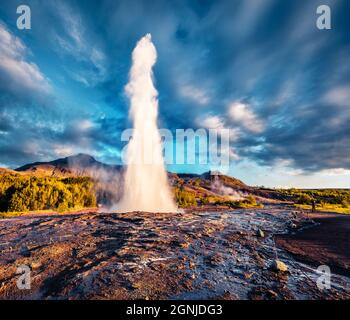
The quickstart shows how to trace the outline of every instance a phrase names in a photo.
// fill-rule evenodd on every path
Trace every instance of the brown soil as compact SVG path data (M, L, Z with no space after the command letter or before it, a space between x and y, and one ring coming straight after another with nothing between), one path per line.
M316 267L323 265L328 265L333 271L350 277L350 242L349 238L350 232L350 216L346 215L326 213L309 213L308 217L315 221L317 225L302 230L293 234L281 235L276 235L275 240L277 245L292 254L301 261L308 263Z

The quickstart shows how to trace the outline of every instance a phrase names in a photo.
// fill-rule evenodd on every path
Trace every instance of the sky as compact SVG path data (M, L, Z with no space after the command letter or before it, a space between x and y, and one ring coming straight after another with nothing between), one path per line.
M248 184L275 187L334 187L345 188L350 186L350 2L345 0L179 0L175 1L161 0L100 0L96 1L78 0L63 1L53 0L7 0L0 3L0 167L14 168L35 161L46 161L79 153L89 153L101 161L112 164L121 163L121 151L125 144L120 138L123 130L131 126L128 114L129 102L125 92L131 61L131 52L140 38L150 32L159 56L154 71L154 79L159 95L159 127L171 130L193 128L227 128L232 132L229 151L231 158L229 174L242 180ZM332 30L320 30L316 27L317 7L324 4L331 7ZM19 30L16 25L18 15L15 10L23 3L31 8L31 30ZM173 164L168 166L170 171L199 173L212 169L210 165Z

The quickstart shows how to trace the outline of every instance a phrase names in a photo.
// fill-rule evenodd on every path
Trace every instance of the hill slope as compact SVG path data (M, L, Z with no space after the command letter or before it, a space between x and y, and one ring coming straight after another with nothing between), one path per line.
M83 154L79 154L77 155L63 158L48 162L37 162L25 165L16 169L14 171L25 173L37 175L42 176L55 176L59 177L66 176L72 176L76 175L81 176L94 176L94 173L100 170L109 171L120 171L122 167L118 166L108 165L98 161L89 155Z

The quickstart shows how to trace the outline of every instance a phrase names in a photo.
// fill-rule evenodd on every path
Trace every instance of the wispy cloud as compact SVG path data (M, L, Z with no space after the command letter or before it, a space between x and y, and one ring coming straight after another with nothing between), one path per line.
M106 57L103 51L90 39L88 31L85 26L86 25L79 13L73 11L66 3L60 2L55 2L55 9L61 22L64 32L60 33L54 31L53 38L55 45L57 44L60 49L59 53L62 54L72 56L81 65L74 67L74 71L70 70L69 75L75 80L82 83L87 87L91 87L105 80L107 75L106 62Z
M203 118L201 117L197 119L197 124L199 127L203 127L207 129L223 129L224 127L224 122L222 118L218 116L217 116L210 115Z
M228 114L231 120L236 124L241 126L247 130L255 133L259 133L263 132L264 128L264 124L253 111L250 105L239 102L234 102L229 105Z
M28 60L28 56L29 50L21 40L10 32L3 23L0 23L0 87L5 87L9 90L17 94L23 94L23 92L28 92L28 94L48 94L51 88L49 81L35 63Z
M350 84L341 85L333 88L328 91L324 96L322 100L326 103L342 107L349 107L350 105Z
M208 94L204 89L198 88L192 85L187 85L183 86L180 86L179 91L180 96L187 99L191 102L198 103L196 104L202 105L206 105L210 102L210 98Z
M39 141L40 153L33 154L32 159L37 161L40 154L54 156L50 150L54 145L58 154L64 154L85 144L102 154L117 154L121 145L116 133L127 125L127 103L122 93L128 74L131 51L137 40L146 32L152 33L159 57L155 70L155 78L160 100L160 122L173 130L180 128L231 128L234 138L231 145L239 156L267 168L276 162L288 161L290 170L309 172L334 169L341 173L350 169L350 107L350 66L348 59L350 52L347 12L350 8L349 1L324 0L321 4L329 4L332 9L333 29L325 31L318 30L315 25L317 6L321 0L298 1L260 0L240 0L204 1L182 0L177 3L170 1L117 0L74 1L62 0L39 1L27 0L35 14L32 31L18 34L24 42L15 37L17 31L1 30L0 65L0 132L1 164L29 160L28 154L20 155L23 150L35 151L34 144L25 148L25 142ZM59 103L51 103L56 114L50 114L28 104L38 105L37 99L16 100L19 112L8 103L11 98L19 98L25 95L40 95L52 84L54 97ZM3 1L0 16L5 21L11 21L13 14L11 1ZM57 119L64 128L60 134L40 127L41 123L51 124L51 119ZM91 127L83 122L85 118L95 124ZM96 122L100 114L106 114L105 118ZM37 24L45 24L45 33ZM3 110L12 114L4 118ZM281 172L289 171L284 167Z

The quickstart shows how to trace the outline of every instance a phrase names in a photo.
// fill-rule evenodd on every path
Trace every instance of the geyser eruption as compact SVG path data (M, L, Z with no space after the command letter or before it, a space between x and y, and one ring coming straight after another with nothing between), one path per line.
M130 115L132 119L134 128L132 137L127 147L126 154L126 162L127 166L124 178L124 186L122 198L118 205L117 211L173 212L178 210L174 202L168 180L163 159L163 152L160 134L157 126L158 106L158 102L157 97L158 93L153 84L153 78L152 68L156 62L157 58L157 52L151 40L151 35L147 33L137 44L132 54L132 64L129 82L126 87L127 94L130 99Z

